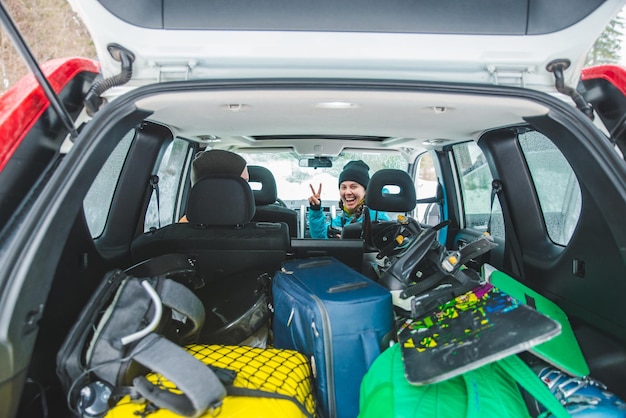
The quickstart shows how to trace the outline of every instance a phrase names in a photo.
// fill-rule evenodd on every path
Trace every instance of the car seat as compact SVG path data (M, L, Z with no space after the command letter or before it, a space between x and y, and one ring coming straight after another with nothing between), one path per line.
M297 237L298 232L297 223L298 218L296 211L285 207L278 198L275 179L271 171L264 167L256 165L248 165L249 183L257 183L261 185L260 189L253 188L253 192L256 208L256 212L252 220L254 222L284 222L289 226L290 237Z
M365 204L368 208L377 211L408 214L416 207L416 192L413 180L407 172L399 169L382 169L373 174L368 184L365 200ZM380 221L376 219L365 219L363 223L354 223L345 226L342 231L342 238L365 238L366 250L375 251L382 249L390 237L386 237L383 233L399 223L395 220L389 221Z
M135 239L131 245L131 256L134 263L165 254L180 253L188 254L197 260L197 268L208 280L252 270L276 271L285 259L290 247L290 240L287 223L251 222L255 212L254 197L249 185L245 180L237 176L208 176L197 181L191 189L189 196L186 215L189 223L175 223L156 230L145 233Z

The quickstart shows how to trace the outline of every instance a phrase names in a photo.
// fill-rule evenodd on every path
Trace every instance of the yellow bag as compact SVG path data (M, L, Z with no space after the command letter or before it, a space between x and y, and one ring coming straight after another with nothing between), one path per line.
M315 415L315 404L312 392L311 371L307 358L297 351L271 348L256 348L244 346L202 345L191 345L184 348L207 365L236 372L232 387L228 389L229 393L220 405L205 412L201 417L286 417L311 417ZM154 406L144 402L138 403L125 396L107 413L106 418L136 417L145 415L151 418L170 418L180 416L164 408L156 410ZM175 386L159 375L152 373L147 376L149 381L176 392Z

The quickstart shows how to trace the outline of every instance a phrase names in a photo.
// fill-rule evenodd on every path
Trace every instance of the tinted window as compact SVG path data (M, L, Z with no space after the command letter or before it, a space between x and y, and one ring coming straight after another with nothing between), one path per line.
M566 245L572 236L580 215L582 200L580 188L576 177L571 167L565 158L552 142L538 132L529 132L519 136L519 141L526 158L527 164L534 182L536 191L543 214L548 234L552 241L561 245Z
M460 186L463 217L465 224L465 228L475 229L482 232L487 231L490 223L492 236L504 237L504 225L502 211L497 197L491 203L491 184L493 179L483 154L479 147L473 141L453 146L453 153Z
M156 187L152 193L151 198L146 215L144 227L144 233L152 228L160 228L178 221L179 207L183 190L183 179L187 179L187 172L188 162L193 151L188 141L177 138L169 144L163 156L157 173L158 181L158 194Z
M113 196L125 160L136 131L132 130L122 139L101 169L89 190L83 202L83 207L87 223L92 237L97 238L103 231L105 226Z
M471 7L452 0L426 1L406 1L398 0L376 1L324 0L312 1L276 0L268 2L200 0L192 1L160 0L134 0L130 8L126 2L115 0L100 0L101 4L114 14L135 25L149 28L180 29L267 30L306 30L376 32L399 32L467 34L529 34L548 33L571 25L581 20L601 4L601 0L502 1L496 0L476 0L470 3ZM549 17L558 15L558 19Z

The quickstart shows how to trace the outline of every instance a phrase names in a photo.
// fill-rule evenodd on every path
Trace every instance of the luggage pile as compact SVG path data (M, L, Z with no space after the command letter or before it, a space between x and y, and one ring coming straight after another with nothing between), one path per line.
M484 265L482 274L464 267L468 261L490 250L495 245L487 234L457 251L449 251L436 241L437 228L423 229L411 219L401 219L396 229L401 234L385 241L395 243L382 249L375 267L380 280L392 293L395 312L402 322L398 329L397 343L377 358L362 380L359 417L409 417L418 416L451 417L588 416L626 416L626 404L600 383L588 377L589 370L565 313L552 302L503 273ZM533 301L533 308L519 301Z
M545 414L561 417L599 412L626 415L626 404L588 377L588 368L564 313L554 304L504 274L493 269L484 274L489 281L462 266L465 260L492 248L487 238L452 253L433 241L433 234L420 232L401 248L387 253L378 283L331 257L286 261L277 273L235 277L230 285L207 287L195 271L192 259L171 255L154 262L108 273L80 316L57 356L58 373L66 392L70 411L81 417L229 417L240 416L349 418L429 416L442 417L512 417ZM540 370L517 356L523 352L543 366ZM534 309L518 301L530 298L536 303Z
M332 257L287 261L271 280L271 305L273 309L271 340L254 338L262 328L238 326L239 332L226 332L246 317L255 298L249 299L243 307L227 300L233 296L207 298L203 280L195 275L193 265L180 258L167 256L175 272L164 273L163 260L135 267L127 272L117 270L108 274L85 308L58 355L58 373L62 380L71 409L78 416L100 417L155 416L210 416L353 417L358 415L360 383L369 367L395 336L394 319L391 296L385 288ZM210 314L224 318L207 331L203 329ZM240 281L238 288L242 291L249 287ZM270 288L262 293L269 299ZM267 285L266 277L261 275L263 284ZM129 273L148 276L137 277Z
M312 417L316 412L309 359L298 351L267 348L269 306L267 289L250 290L259 284L268 285L265 275L235 282L239 293L249 293L238 300L230 289L217 298L200 300L203 279L196 276L193 263L182 256L169 256L134 267L126 272L117 269L107 274L84 308L57 355L57 371L65 391L70 411L81 417L183 416L192 417L209 416ZM204 331L207 306L214 306L209 313L221 319ZM230 298L240 301L245 299L248 305L229 307ZM257 300L264 301L264 309L257 309ZM138 278L128 273L146 275Z

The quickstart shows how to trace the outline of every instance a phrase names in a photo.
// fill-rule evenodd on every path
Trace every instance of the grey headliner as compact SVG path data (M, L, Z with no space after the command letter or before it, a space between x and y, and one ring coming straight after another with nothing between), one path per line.
M156 95L139 101L137 106L152 112L151 120L169 126L176 135L199 141L205 136L217 136L221 140L217 146L221 148L292 147L300 154L336 154L344 147L394 149L404 148L423 149L430 146L423 141L436 139L448 142L461 141L476 137L480 132L497 127L523 123L523 117L547 114L548 108L524 99L456 94L351 90L286 90L256 89L169 93ZM319 138L304 140L300 138L291 141L283 136L298 136L317 135L359 135L387 137L385 141L340 141L324 140ZM319 103L342 102L356 105L349 108L332 109L319 107ZM261 135L268 136L282 135L280 139L254 139ZM314 145L322 146L322 152L315 152Z

